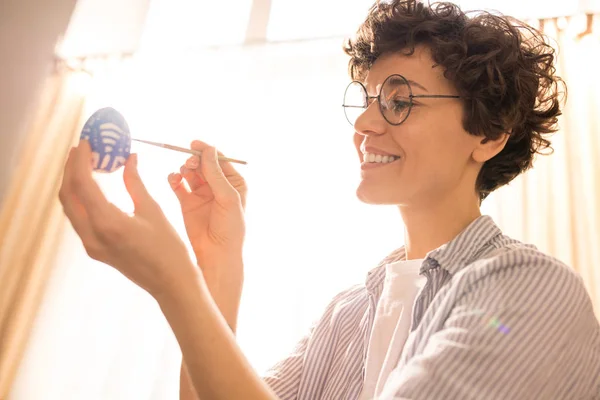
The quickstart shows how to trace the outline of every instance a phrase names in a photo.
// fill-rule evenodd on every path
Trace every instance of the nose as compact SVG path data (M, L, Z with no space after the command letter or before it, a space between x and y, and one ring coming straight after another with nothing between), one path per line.
M355 122L354 127L357 134L364 136L384 135L387 124L379 109L379 104L377 100L373 100L361 115L359 115Z

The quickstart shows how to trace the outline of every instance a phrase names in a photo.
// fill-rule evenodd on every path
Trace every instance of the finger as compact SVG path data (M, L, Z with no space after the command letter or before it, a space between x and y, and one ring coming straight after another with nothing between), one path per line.
M194 170L189 169L186 165L184 165L180 167L180 173L185 180L186 180L191 187L194 182L195 184L194 179L196 179L196 171Z
M65 166L63 177L59 193L59 197L65 213L79 236L89 237L91 232L86 222L86 215L72 190L72 183L74 167L73 165L74 157L74 148L71 148L69 152Z
M63 207L64 212L77 234L80 238L87 252L91 256L97 256L99 246L99 242L97 238L94 234L84 209L77 199L76 195L72 192L72 184L74 152L74 148L71 147L67 160L60 190L59 191L59 198Z
M206 179L204 177L200 168L200 160L199 156L194 155L187 159L185 165L185 172L183 168L181 171L189 185L191 190L194 191L200 186L206 183Z
M113 210L96 182L92 176L92 168L91 161L92 159L91 148L88 141L82 140L77 148L74 149L72 165L70 167L71 178L70 179L71 189L77 197L85 210L90 222L94 224L100 221L106 221L111 215Z
M168 176L168 181L170 186L180 202L183 202L186 197L190 194L190 192L184 183L182 174L177 173L173 173Z
M191 191L193 192L206 183L206 181L200 169L190 169L185 165L180 168L180 173L186 181Z
M199 156L193 155L186 160L185 164L186 168L191 169L189 170L194 170L198 168L200 164Z
M231 162L224 161L220 161L221 167L225 176L235 175L239 175L239 173L234 167ZM204 142L198 140L194 140L191 144L191 149L201 151L208 148L211 146ZM216 153L220 156L225 156L220 152Z
M140 176L137 167L137 154L131 154L125 164L123 175L123 179L127 190L133 201L136 214L148 212L154 210L156 206L156 203L149 193Z
M236 190L230 183L224 174L224 173L217 158L217 150L213 147L208 147L203 150L203 154L201 158L201 169L207 181L211 188L216 200L224 202L235 201L239 201L239 194Z

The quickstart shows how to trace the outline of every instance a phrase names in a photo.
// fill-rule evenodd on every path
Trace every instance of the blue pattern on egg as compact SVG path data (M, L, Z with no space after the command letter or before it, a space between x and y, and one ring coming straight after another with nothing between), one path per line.
M92 114L85 124L81 132L80 140L88 140L91 146L93 160L92 164L95 171L111 173L115 171L124 165L130 154L131 140L129 128L125 119L119 112L112 108L108 107L99 110Z

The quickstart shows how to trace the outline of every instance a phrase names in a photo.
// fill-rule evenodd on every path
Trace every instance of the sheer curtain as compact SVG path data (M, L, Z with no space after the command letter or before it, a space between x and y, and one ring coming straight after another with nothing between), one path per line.
M21 364L9 398L14 399L83 399L170 398L174 395L160 392L162 380L176 379L177 372L167 368L163 369L162 365L173 365L176 361L168 362L169 358L177 358L176 343L165 340L169 332L166 322L155 316L161 314L154 303L143 292L110 268L89 259L70 225L61 240L44 297L33 328L25 355ZM84 67L95 76L89 87L84 110L78 114L86 117L77 124L76 138L87 115L97 108L105 90L113 89L116 96L110 103L118 107L121 94L115 89L129 73L132 63L116 59L89 60ZM97 177L109 198L125 210L132 209L117 175L113 176L106 175Z
M359 203L353 194L360 174L352 141L352 129L344 119L341 103L346 82L346 59L341 50L341 39L286 44L240 47L192 52L167 59L143 54L128 62L94 67L94 86L86 104L86 116L99 107L114 106L127 117L133 136L186 146L195 137L215 144L226 154L249 161L247 166L240 166L250 185L247 213L246 280L239 325L239 342L254 366L261 372L288 352L335 293L363 280L368 269L402 241L400 221L392 208L370 208ZM180 355L175 339L153 300L107 266L89 260L75 235L69 228L13 391L13 399L39 398L50 399L87 399L174 398L177 392ZM185 236L177 202L166 181L167 174L178 169L186 156L136 143L131 150L140 153L139 165L142 177L180 233ZM108 197L126 211L131 208L119 174L97 176Z
M594 303L596 314L600 317L600 272L596 265L600 255L600 148L598 111L600 107L600 83L595 79L597 66L600 62L600 36L598 32L600 22L598 16L581 16L548 20L544 24L544 31L559 48L557 64L558 74L563 77L568 86L568 96L564 111L559 121L560 129L551 139L555 152L549 156L538 156L531 171L519 177L509 185L491 196L488 206L492 215L507 234L521 240L535 244L542 250L559 258L580 273Z
M94 67L94 84L86 104L86 116L101 107L112 106L124 113L135 137L186 146L195 137L216 145L227 155L249 161L247 166L238 166L249 182L246 282L242 302L238 341L259 373L288 352L333 295L352 284L362 282L369 268L403 242L401 221L393 207L366 207L353 194L360 175L352 140L353 131L344 118L341 104L347 77L341 38L192 50L159 32L149 33L142 51L128 62L108 61ZM155 301L109 267L90 261L73 232L68 229L10 399L165 399L177 397L180 354L177 344ZM509 234L533 243L571 263L582 273L590 290L598 292L597 274L592 267L598 229L598 176L594 169L597 127L579 112L598 109L597 91L583 78L592 64L585 66L577 59L598 47L581 47L581 43L562 52L561 68L571 87L569 110L562 121L563 130L556 135L556 155L539 160L535 170L484 202L483 211L492 215ZM139 169L149 189L181 235L185 235L175 196L171 193L165 178L186 160L184 155L135 143L132 150L139 153ZM109 199L124 209L131 209L119 173L97 176ZM245 32L223 28L222 43L233 44ZM169 13L168 2L160 2L150 18L177 18ZM200 31L185 31L187 18L178 28L192 43L195 32L207 40ZM287 36L284 30L271 29L271 38ZM585 248L586 258L569 258ZM577 148L566 155L568 143L577 143ZM233 6L242 7L248 2L239 1Z
M40 90L41 95L30 121L24 147L8 189L6 198L0 211L0 280L2 287L0 294L0 398L5 399L27 343L28 336L42 298L46 282L53 269L56 248L64 231L65 221L57 196L60 181L54 178L60 176L67 153L78 134L80 119L89 79L85 73L73 71L61 63L57 63L54 70Z

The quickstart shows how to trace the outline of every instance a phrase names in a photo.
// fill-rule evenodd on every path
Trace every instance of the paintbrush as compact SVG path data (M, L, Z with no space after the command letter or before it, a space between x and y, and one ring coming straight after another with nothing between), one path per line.
M168 149L185 153L201 156L202 152L200 151L185 148L168 144L144 140L139 139L131 138L131 140ZM248 163L245 161L239 160L218 155L218 159L221 161L224 161L246 165Z

